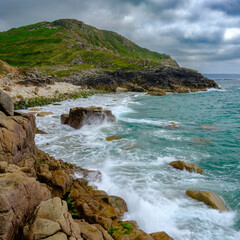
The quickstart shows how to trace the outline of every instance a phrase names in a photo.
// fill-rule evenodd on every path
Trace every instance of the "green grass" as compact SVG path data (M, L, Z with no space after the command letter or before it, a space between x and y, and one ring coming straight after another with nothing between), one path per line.
M0 58L13 66L24 67L37 67L52 73L56 72L59 77L64 77L75 72L88 69L96 69L100 68L106 70L113 70L120 69L129 70L142 69L146 67L155 67L162 63L164 59L172 60L168 55L153 52L139 46L118 34L110 31L101 30L85 24L76 20L65 20L50 22L43 22L10 30L5 32L0 32ZM83 64L79 64L71 65L72 61L78 57L82 58ZM60 66L64 66L64 70L58 70Z

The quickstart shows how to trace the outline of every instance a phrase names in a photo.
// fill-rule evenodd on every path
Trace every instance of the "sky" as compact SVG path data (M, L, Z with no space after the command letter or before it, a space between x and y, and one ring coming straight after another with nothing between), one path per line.
M101 29L110 30L114 31L133 41L142 47L155 51L168 54L179 63L180 66L195 69L203 73L236 73L240 74L240 0L0 0L0 31L5 31L11 28L27 25L43 21L51 21L64 18L72 18L83 21L87 24L94 26Z

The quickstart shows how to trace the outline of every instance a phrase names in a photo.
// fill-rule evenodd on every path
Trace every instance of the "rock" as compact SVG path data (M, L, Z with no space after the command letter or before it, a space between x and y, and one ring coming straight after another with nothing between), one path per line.
M88 108L78 107L70 109L68 125L69 125L74 128L77 129L81 128L84 125L99 124L105 121L112 122L116 120L115 116L108 110L102 110L102 108L100 107L93 107L93 106Z
M43 117L48 115L52 115L54 113L50 112L41 112L36 115L39 117Z
M48 134L48 133L44 131L37 128L36 129L36 134Z
M207 124L206 125L202 125L200 128L204 130L214 130L218 129L218 126Z
M177 123L173 122L171 122L171 123L167 125L167 127L174 128L178 128L179 126Z
M212 141L212 139L199 137L195 137L194 142L195 144L200 145L207 145L211 143Z
M186 193L188 196L199 201L201 201L205 203L206 205L210 206L215 209L217 209L221 211L227 211L227 208L224 203L221 197L215 193L211 192L204 191L188 190L187 189Z
M0 174L0 234L0 239L2 240L21 239L17 237L21 233L21 229L26 223L27 218L32 214L41 201L49 199L51 195L49 191L46 187L35 180L35 178L29 177L24 173L22 172L20 168L15 165L10 165L5 169L5 173Z
M170 237L167 233L163 232L155 232L157 233L153 233L149 234L153 237L154 240L172 240L174 239Z
M28 114L16 113L16 116L7 116L2 112L0 112L0 161L6 161L9 163L18 163L21 159L23 155L29 153L33 153L35 148L35 144L34 140L35 136L35 119L34 115Z
M13 90L11 88L7 86L8 87L4 87L3 90L6 91L11 92Z
M31 108L27 110L34 111L40 111L42 109L38 108Z
M29 224L24 227L24 235L25 239L29 240L48 239L56 240L60 239L74 238L78 240L82 240L81 235L80 229L78 225L72 218L71 214L68 212L67 203L56 197L43 202L37 207Z
M119 140L123 138L124 137L118 136L110 136L112 137L107 137L106 140L107 141Z
M0 111L1 111L7 115L8 116L13 116L14 114L14 104L12 98L6 93L2 90L0 88Z
M61 124L68 124L69 118L69 114L62 114L61 117Z
M81 232L81 237L82 235L83 239L92 240L113 240L113 239L108 233L108 232L99 225L97 224L90 224L84 221L77 221L78 224Z
M174 162L170 162L169 165L175 168L180 170L184 170L184 169L190 172L194 172L196 173L203 174L203 173L202 169L198 166L194 164L190 163L187 163L183 161L172 161Z

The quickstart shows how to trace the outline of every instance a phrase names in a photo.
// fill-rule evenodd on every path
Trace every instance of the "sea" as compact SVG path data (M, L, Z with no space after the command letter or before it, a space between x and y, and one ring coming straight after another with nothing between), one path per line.
M129 92L125 93L97 94L90 97L64 101L56 105L52 104L42 107L41 111L51 111L53 115L42 117L37 117L37 125L39 129L46 131L47 135L36 135L36 143L38 147L56 158L66 161L91 170L101 170L102 178L96 181L89 179L92 184L111 195L116 195L124 198L128 205L128 211L124 216L124 220L135 220L141 229L148 233L164 231L176 240L240 240L240 75L218 74L204 75L216 81L222 89L209 89L204 92L169 94L162 96L151 96L144 93ZM116 123L100 123L96 121L91 125L83 126L79 131L60 123L60 114L69 112L69 109L78 106L84 107L93 106L98 106L112 111L116 118ZM229 211L223 212L213 209L203 203L190 198L186 194L187 189L215 192L223 199ZM180 160L196 164L203 169L203 175L178 170L171 167L169 162ZM121 139L110 141L105 139L112 136L122 137ZM173 121L178 127L170 127Z

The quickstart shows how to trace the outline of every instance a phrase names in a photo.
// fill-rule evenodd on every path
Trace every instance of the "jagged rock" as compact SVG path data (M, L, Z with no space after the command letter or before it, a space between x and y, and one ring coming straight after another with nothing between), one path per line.
M33 153L35 146L34 138L35 136L35 119L34 115L28 114L24 114L18 113L18 116L7 116L2 112L0 112L0 161L6 161L9 163L16 163L20 161L24 153Z
M92 107L85 108L81 107L78 107L70 109L69 116L68 125L69 125L74 128L77 129L81 128L84 125L97 124L101 123L105 121L112 122L116 120L115 116L112 114L110 110L102 110L102 108L100 107L96 107L92 106Z
M82 240L80 229L78 225L72 218L71 214L68 212L67 203L56 197L41 203L36 209L32 218L29 224L24 227L24 237L28 240L37 240L45 238L54 239L59 239L56 237L60 237L63 239L67 239L71 237L78 240Z
M188 196L199 201L201 201L205 203L206 205L210 206L215 209L217 209L221 211L227 211L227 208L224 203L221 197L215 193L211 192L204 191L188 190L187 189L186 193Z
M69 114L62 114L61 117L61 124L68 124L69 118Z
M48 134L48 133L44 131L37 128L36 129L36 134Z
M52 115L54 113L50 112L40 112L36 115L39 117L43 117L48 115Z
M149 234L153 237L154 240L173 240L173 238L172 238L165 232L155 232L157 233L153 233Z
M180 170L184 170L184 169L188 171L189 172L193 172L201 174L203 174L203 170L198 166L194 164L185 162L183 161L172 161L174 162L170 162L169 165L175 168Z
M11 164L5 169L5 173L0 174L0 239L5 240L18 239L17 237L20 233L22 228L26 222L28 217L30 216L41 201L49 199L51 195L49 191L46 187L35 180L35 178L28 177L25 173L21 171L21 168Z
M0 88L0 111L4 112L7 116L13 116L14 114L14 104L12 98L6 93L2 90Z

